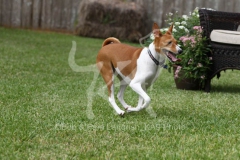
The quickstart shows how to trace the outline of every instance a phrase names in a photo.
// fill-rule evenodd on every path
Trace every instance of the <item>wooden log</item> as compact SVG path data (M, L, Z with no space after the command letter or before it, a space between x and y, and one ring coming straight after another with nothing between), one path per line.
M43 1L40 0L33 0L33 5L32 20L32 27L36 29L36 28L40 28L41 18L41 14L42 6L41 2Z
M2 25L5 26L11 27L11 17L12 11L11 13L12 9L12 0L2 0Z
M23 0L22 9L22 27L25 28L31 28L32 26L32 7L33 1L31 0Z

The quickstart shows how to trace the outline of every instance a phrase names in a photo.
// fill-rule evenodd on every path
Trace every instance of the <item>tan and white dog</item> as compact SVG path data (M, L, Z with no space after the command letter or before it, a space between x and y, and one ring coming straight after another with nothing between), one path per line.
M127 112L138 111L149 106L151 98L146 93L147 88L154 82L159 75L159 69L163 66L165 62L165 58L168 57L172 61L177 61L175 55L181 52L181 49L178 47L177 42L174 38L172 34L173 24L164 35L162 34L157 24L154 22L153 29L154 41L150 44L148 48L139 48L123 44L117 39L112 37L108 38L103 42L102 47L99 52L97 56L97 66L104 80L107 85L109 96L109 101L115 110L119 115L123 115L126 112L119 108L115 101L114 94L114 73L120 80L120 88L119 92L117 96L120 102L123 106ZM137 107L132 107L125 103L123 97L125 89L128 85L139 95L139 99Z

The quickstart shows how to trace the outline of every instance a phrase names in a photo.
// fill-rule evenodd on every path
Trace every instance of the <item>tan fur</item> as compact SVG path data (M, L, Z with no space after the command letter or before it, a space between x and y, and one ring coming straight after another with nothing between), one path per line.
M154 23L153 28L153 32L155 36L154 42L155 48L156 51L162 54L164 53L160 51L162 50L160 49L164 48L172 51L173 52L177 53L176 47L177 43L176 39L174 39L174 38L171 33L172 33L173 25L171 25L167 32L165 33L167 34L162 34L160 30L159 29L158 25ZM168 44L168 42L173 42L170 44Z
M103 42L102 47L98 53L96 62L102 76L108 88L109 96L111 95L111 87L113 83L112 78L113 80L114 73L116 68L118 68L124 76L133 79L136 73L137 63L137 59L138 59L143 48L139 48L124 44L121 43L117 38L111 37L109 38L108 38ZM155 50L160 54L164 54L161 49L166 49L170 50L174 52L177 52L176 47L176 41L172 35L171 36L172 28L173 26L170 27L166 34L162 34L159 29L158 25L154 22L153 29L153 33L155 37L154 43L155 47ZM169 42L172 41L171 45L167 42ZM120 75L117 77L121 79ZM129 62L127 66L125 65ZM125 62L127 63L122 63Z
M113 37L110 37L105 40L104 41L102 45L102 47L103 47L109 44L114 43L121 43L118 39Z
M181 50L177 45L176 41L171 33L172 33L172 25L166 33L167 34L162 34L157 24L154 22L153 29L154 38L155 38L154 42L150 44L148 48L139 48L123 44L117 39L113 37L108 38L103 42L102 47L98 53L96 62L102 76L104 80L107 85L109 95L108 99L112 106L119 115L124 115L125 111L120 109L115 101L114 88L114 75L116 74L120 81L120 87L119 92L117 96L119 101L127 112L138 111L145 108L149 106L151 99L146 93L147 89L156 79L159 75L159 69L164 65L156 62L165 62L166 56L172 61L177 61L175 54L178 54ZM132 107L125 102L123 97L127 84L139 95L139 99L137 107Z
M108 87L109 95L111 94L110 88L112 84L113 73L115 68L119 68L119 69L123 75L132 79L135 75L136 72L137 60L143 48L139 48L124 44L120 43L119 39L113 38L108 38L103 42L103 46L100 50L97 56L97 65L104 80ZM122 63L122 62L126 62L126 63ZM118 78L120 78L119 75Z

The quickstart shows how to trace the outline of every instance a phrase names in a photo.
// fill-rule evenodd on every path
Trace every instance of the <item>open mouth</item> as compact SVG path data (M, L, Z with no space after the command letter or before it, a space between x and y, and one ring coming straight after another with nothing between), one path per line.
M167 50L166 51L165 53L168 58L171 62L175 62L180 61L182 60L178 58L175 56L177 55L172 52Z

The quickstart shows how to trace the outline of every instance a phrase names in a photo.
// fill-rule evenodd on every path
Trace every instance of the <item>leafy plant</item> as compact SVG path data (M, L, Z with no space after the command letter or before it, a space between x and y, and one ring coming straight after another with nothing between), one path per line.
M179 78L179 73L181 70L185 71L184 78L193 78L200 81L200 85L203 86L205 81L207 77L207 74L210 68L209 67L211 63L212 58L207 55L211 52L209 44L208 46L207 43L207 38L202 36L202 29L200 25L199 15L197 7L193 12L188 15L178 15L178 11L174 14L169 12L168 17L167 23L174 23L173 35L177 39L178 43L182 49L183 50L182 54L178 55L179 61L172 63L168 62L169 68L170 73L171 71L172 66L176 65L178 66L174 74L174 78Z

